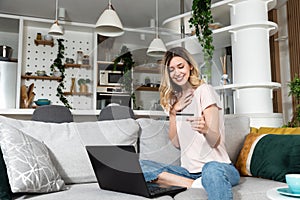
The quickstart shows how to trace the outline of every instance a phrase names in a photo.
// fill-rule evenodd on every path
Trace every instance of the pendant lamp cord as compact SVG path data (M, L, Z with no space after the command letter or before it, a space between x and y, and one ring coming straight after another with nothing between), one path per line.
M156 0L156 38L158 38L158 0Z
M58 15L57 17L58 13L57 14L58 10L57 12L58 8L58 0L56 0L56 7L54 8L56 8L55 12L56 10L55 15L55 20L57 23L58 19L57 21Z
M108 10L109 9L113 9L112 6L111 0L109 0Z

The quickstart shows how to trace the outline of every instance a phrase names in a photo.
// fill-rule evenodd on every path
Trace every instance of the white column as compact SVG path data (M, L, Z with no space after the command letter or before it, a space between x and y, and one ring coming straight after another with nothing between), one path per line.
M276 6L276 0L236 0L230 4L231 26L232 26L231 35L233 71L234 101L235 114L246 115L250 117L250 125L254 127L269 126L282 126L282 114L274 113L273 114L272 91L281 84L271 82L271 67L270 58L269 37L277 31L277 24L268 21L268 10Z
M234 28L231 32L231 37L233 61L233 83L237 85L248 85L249 87L244 87L234 92L235 112L237 114L254 113L273 113L272 96L272 88L268 87L254 86L254 85L266 83L267 84L271 83L271 76L270 55L269 42L270 30L277 30L277 25L268 21L268 11L271 7L276 5L276 0L243 0L245 1L236 0L231 5L230 13L231 15L231 24Z

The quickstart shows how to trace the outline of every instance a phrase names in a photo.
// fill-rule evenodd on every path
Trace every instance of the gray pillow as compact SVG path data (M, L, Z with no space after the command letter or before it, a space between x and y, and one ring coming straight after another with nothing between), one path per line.
M9 182L11 187L12 192L16 193L19 192L44 193L62 190L64 187L64 182L61 178L53 164L49 156L48 150L46 146L41 142L6 124L1 123L0 126L0 145L3 153L3 157L7 168Z

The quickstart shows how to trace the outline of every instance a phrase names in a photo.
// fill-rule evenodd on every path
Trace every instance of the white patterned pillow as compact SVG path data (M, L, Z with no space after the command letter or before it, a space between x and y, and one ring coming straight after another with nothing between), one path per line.
M56 169L53 165L51 160L49 154L47 147L41 142L27 135L21 131L14 128L6 124L0 123L0 145L2 150L3 156L7 169L9 181L11 188L12 192L16 193L19 192L24 192L43 193L57 191L64 189L64 182L61 178Z

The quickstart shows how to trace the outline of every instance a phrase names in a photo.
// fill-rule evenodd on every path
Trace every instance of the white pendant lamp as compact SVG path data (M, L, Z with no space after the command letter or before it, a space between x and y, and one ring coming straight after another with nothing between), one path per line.
M53 35L63 35L63 31L62 28L58 23L57 14L58 4L58 0L56 0L56 8L55 21L54 23L51 27L48 33L48 34Z
M158 31L158 0L156 0L156 32L156 37L150 44L147 51L147 55L153 57L162 57L167 50L165 45L161 39L159 38Z
M108 10L107 8L100 16L96 24L96 32L101 35L103 36L110 37L116 37L120 36L124 34L123 26L118 15L113 8L111 2L111 0L109 0Z

